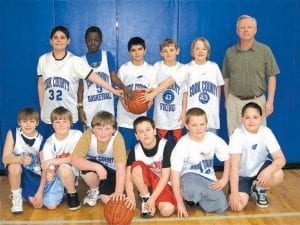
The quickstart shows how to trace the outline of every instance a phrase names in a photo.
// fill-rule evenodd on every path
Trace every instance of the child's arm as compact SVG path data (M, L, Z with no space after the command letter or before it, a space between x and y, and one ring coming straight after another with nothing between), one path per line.
M88 78L89 81L90 79L90 81L95 83L101 86L107 90L118 96L122 96L123 91L122 90L118 90L114 88L111 86L99 76L94 72L92 72Z
M39 76L38 79L38 92L39 102L40 108L42 108L44 99L44 82L42 76Z
M111 194L110 198L111 197L114 200L122 200L124 196L124 188L126 176L126 167L125 163L118 163L116 166L116 179L115 192Z
M241 156L241 154L230 154L230 186L231 192L229 196L229 204L232 210L234 211L238 211L242 208L243 204L243 201L239 193L239 189L238 185L239 181L239 171Z
M132 181L131 166L127 166L126 170L126 174L125 187L127 198L126 203L127 207L132 208L130 209L135 209L136 207L136 201L134 191L133 183Z
M271 165L270 165L266 168L260 172L257 178L258 184L263 187L267 187L269 186L268 184L272 175L273 174L283 168L286 162L285 156L284 155L281 149L273 153L272 154L273 161Z
M152 88L151 91L151 92L146 93L145 96L141 97L141 101L145 102L149 101L152 102L155 97L164 90L176 82L175 81L170 75L168 78L164 80L160 85L159 83L159 86L153 90Z
M28 165L30 164L32 159L31 158L28 154L24 154L23 156L15 156L13 155L14 141L13 137L12 132L10 129L7 134L3 150L3 155L2 159L3 163L7 165L10 164L21 164Z
M188 92L184 92L183 94L182 101L182 111L180 117L182 127L184 127L185 123L185 116L187 108L187 96Z
M212 189L220 191L223 189L228 182L229 178L230 164L230 159L229 159L224 162L224 169L223 173L222 178L212 183L211 188L212 186Z
M114 71L113 70L110 74L111 79L114 84L118 87L124 91L125 98L126 97L131 98L132 96L132 91L125 85L124 84L119 77L118 77L116 72Z
M148 209L150 210L152 215L154 215L155 211L155 202L158 197L161 193L167 184L169 180L171 172L171 169L169 168L162 168L162 173L158 183L156 187L153 191L149 199L146 204Z
M44 170L42 170L42 173L39 187L35 195L32 200L30 200L34 208L42 208L43 206L43 196L44 188L46 184L47 180L47 172ZM42 161L42 159L43 155L41 151L40 154L40 161Z
M77 94L77 102L82 104L83 100L84 90L84 84L82 79L80 79L79 82ZM88 125L86 123L87 121L86 114L84 110L83 106L81 107L76 108L78 109L78 113L79 119L84 125Z
M171 171L171 180L173 192L176 199L177 205L177 209L178 213L177 214L179 218L187 218L188 216L188 214L184 203L183 198L180 191L180 172L179 172L172 170Z

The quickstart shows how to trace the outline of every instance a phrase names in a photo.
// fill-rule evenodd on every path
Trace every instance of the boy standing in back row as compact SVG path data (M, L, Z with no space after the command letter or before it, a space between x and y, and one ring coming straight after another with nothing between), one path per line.
M176 143L182 135L182 128L184 124L184 117L186 109L186 96L184 97L182 96L187 95L185 81L184 84L180 85L176 83L170 86L155 98L154 109L154 113L153 118L155 122L158 136L165 139L170 131L174 142ZM153 65L157 70L157 85L158 85L181 68L182 64L178 62L176 58L180 50L175 40L169 39L165 39L160 45L160 53L163 58L163 60L157 62Z
M128 51L132 61L127 62L121 66L119 70L118 75L121 81L131 90L142 89L146 89L155 87L156 81L156 71L154 67L146 62L145 63L144 57L146 53L146 47L145 42L142 38L138 37L134 37L129 40L128 45ZM126 148L127 151L132 150L137 142L135 138L133 127L133 122L137 117L141 116L146 115L146 112L138 115L128 112L124 103L124 99L120 98L118 103L117 110L117 121L119 128L120 133L122 134L125 140Z

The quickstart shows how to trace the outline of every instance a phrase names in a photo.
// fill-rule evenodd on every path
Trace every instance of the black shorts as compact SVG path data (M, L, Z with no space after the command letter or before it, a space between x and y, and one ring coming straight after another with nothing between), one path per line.
M115 171L108 167L104 165L100 162L96 160L92 159L86 159L92 162L93 162L97 163L104 167L107 172L107 177L105 180L101 180L99 186L99 190L101 195L102 194L109 195L115 192L116 176L116 171ZM96 173L95 171L87 170L82 170L81 172L83 175L87 173L92 172Z

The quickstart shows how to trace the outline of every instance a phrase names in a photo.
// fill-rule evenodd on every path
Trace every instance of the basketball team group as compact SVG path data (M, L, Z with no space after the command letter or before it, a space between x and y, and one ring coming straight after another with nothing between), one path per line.
M181 218L188 218L188 207L196 207L206 212L223 213L229 209L236 212L244 210L250 200L255 202L258 207L268 207L267 190L281 183L284 175L282 169L286 162L285 157L277 140L271 129L266 126L266 117L273 113L276 84L276 77L279 73L279 68L271 50L268 46L255 40L257 25L256 18L244 14L237 19L236 29L240 41L226 50L221 73L218 64L209 60L211 48L207 38L195 38L191 45L191 61L183 65L176 60L181 50L174 39L165 39L159 44L162 60L150 65L144 59L146 52L145 41L139 37L132 37L127 44L130 60L117 69L114 57L109 51L101 50L102 33L99 27L91 26L85 31L85 41L88 51L84 56L78 57L66 49L70 42L69 30L63 26L54 27L50 35L51 52L43 54L39 59L37 69L40 112L30 107L19 111L17 121L19 126L7 132L3 153L3 162L12 193L12 213L23 213L23 201L29 201L34 208L46 208L54 210L66 199L69 210L78 210L81 206L94 207L101 201L104 205L110 200L125 201L128 208L140 208L142 218L150 218L157 214L166 217L176 214ZM219 109L222 85L224 90L229 144L217 135L220 128ZM77 191L79 176L89 189L83 199L79 199ZM225 169L216 176L214 166L214 158L219 160ZM146 103L146 110L153 106L153 117L145 112L136 114L132 111L145 108ZM136 90L144 90L143 94L137 97ZM116 112L114 105L118 98Z

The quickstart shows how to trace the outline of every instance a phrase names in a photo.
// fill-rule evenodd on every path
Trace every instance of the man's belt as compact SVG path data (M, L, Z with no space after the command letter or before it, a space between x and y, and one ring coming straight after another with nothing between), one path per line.
M241 100L245 101L246 100L250 100L255 99L263 95L263 92L262 94L255 96L246 96L248 97L240 96L235 96Z

